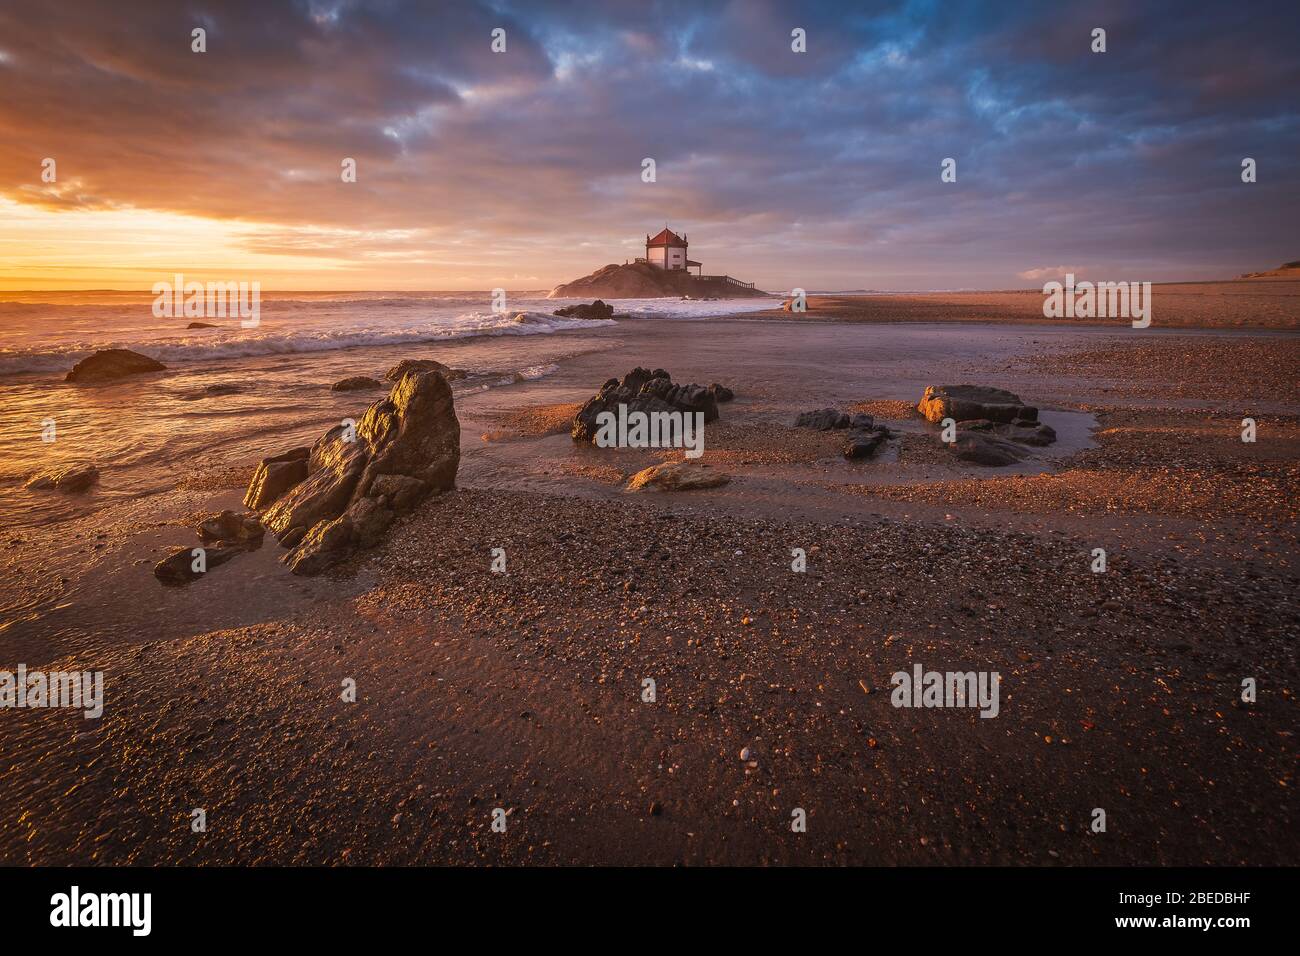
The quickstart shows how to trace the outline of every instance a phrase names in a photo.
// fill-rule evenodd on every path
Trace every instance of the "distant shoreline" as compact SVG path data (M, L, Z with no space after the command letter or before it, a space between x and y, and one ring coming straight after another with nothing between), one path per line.
M885 322L938 322L1014 324L1044 324L1129 329L1127 319L1056 319L1043 316L1043 295L1038 289L995 292L812 294L807 297L807 312L797 313L778 308L748 314L748 318L775 318L793 321L822 321L860 323ZM1207 329L1251 329L1300 330L1300 280L1270 280L1264 288L1247 279L1224 282L1153 284L1152 328Z

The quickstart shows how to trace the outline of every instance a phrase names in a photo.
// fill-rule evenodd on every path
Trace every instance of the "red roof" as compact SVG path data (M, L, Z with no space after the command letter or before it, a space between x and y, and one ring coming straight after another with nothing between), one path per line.
M684 239L678 236L666 227L664 230L648 241L647 245L656 247L660 246L669 247L677 247L686 248L688 244Z

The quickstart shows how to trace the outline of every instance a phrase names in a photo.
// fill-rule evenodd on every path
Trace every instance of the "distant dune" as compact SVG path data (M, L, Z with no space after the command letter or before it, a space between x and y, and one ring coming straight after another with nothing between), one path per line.
M859 322L977 322L1088 325L1128 328L1127 319L1048 319L1042 313L1044 296L1040 290L914 293L858 295L810 295L805 313L787 312L789 300L771 310L748 314L747 318L765 317L795 320ZM1277 275L1265 283L1242 279L1219 282L1155 284L1152 289L1153 328L1235 328L1300 329L1300 276ZM1293 263L1286 267L1298 272Z
M1300 260L1285 263L1277 269L1244 274L1237 278L1241 279L1300 279Z
M682 271L668 271L643 263L609 264L584 277L558 286L549 293L549 298L597 298L606 299L674 297L688 296L694 298L744 298L767 295L762 291L744 288L735 283L721 280L699 279Z

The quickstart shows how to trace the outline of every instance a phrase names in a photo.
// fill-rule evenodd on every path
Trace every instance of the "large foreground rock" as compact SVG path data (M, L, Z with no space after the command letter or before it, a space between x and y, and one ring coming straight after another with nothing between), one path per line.
M652 371L639 367L624 376L622 380L610 379L601 388L597 395L588 400L575 416L571 432L573 439L592 442L600 428L597 419L602 412L608 411L617 414L619 404L626 404L629 412L701 412L706 423L719 419L716 395L718 386L707 387L696 384L674 384L668 372L658 369Z
M254 475L243 501L244 506L258 510L263 509L307 477L310 448L300 447L280 455L262 459Z
M132 375L164 370L166 366L146 356L127 349L108 349L99 351L77 363L64 379L69 382L96 382L113 380Z
M948 417L957 422L982 419L997 423L1022 422L1028 424L1038 420L1038 408L1025 405L1018 396L1008 391L990 387L973 385L941 385L927 387L917 408L931 423L939 423Z
M459 463L460 428L448 382L436 369L405 372L388 397L371 405L353 431L339 424L315 443L306 461L307 476L266 509L261 520L283 546L295 548L286 560L296 574L314 574L380 541L395 517L428 495L453 488Z
M388 371L384 376L387 381L395 383L399 381L409 372L415 372L436 371L449 382L465 378L467 374L464 370L453 369L435 360L427 359L404 359Z

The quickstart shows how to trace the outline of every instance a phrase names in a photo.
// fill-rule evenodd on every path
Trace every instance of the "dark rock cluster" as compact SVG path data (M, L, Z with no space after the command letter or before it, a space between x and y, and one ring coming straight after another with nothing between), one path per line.
M844 457L850 460L871 457L893 435L886 426L875 424L873 416L861 412L853 415L831 408L824 408L799 414L794 426L822 431L847 430L842 450Z
M718 403L734 398L730 389L715 383L708 387L697 384L674 384L668 372L662 369L649 370L637 367L620 379L609 379L595 396L588 400L575 416L571 432L573 439L592 442L599 429L597 418L602 412L616 413L620 404L626 405L629 412L702 412L706 423L719 419Z
M991 387L972 385L928 386L917 408L930 422L939 423L950 418L957 424L957 439L949 445L956 458L981 465L998 466L1013 464L1029 457L1030 451L1025 446L1047 446L1056 440L1055 430L1038 420L1038 408L1026 405L1015 393Z

